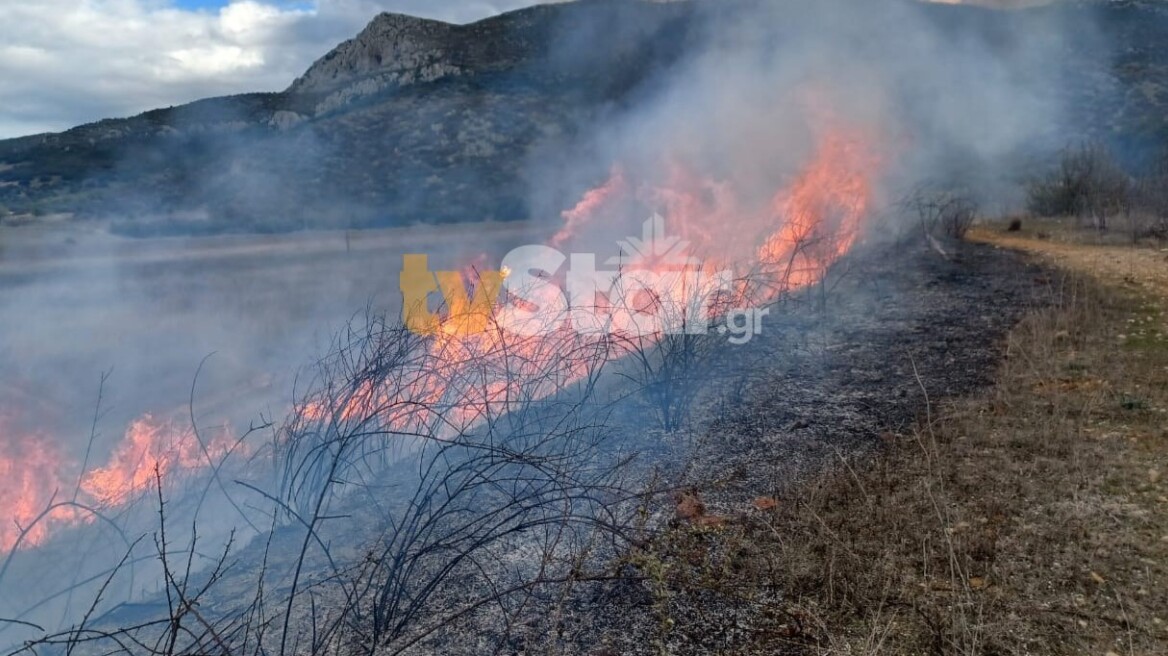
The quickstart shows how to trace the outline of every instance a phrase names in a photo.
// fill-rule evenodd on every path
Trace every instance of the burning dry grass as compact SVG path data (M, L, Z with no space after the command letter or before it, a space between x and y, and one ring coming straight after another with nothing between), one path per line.
M780 499L761 498L737 517L689 517L654 546L635 556L638 567L652 579L662 653L1159 654L1168 640L1168 462L1168 348L1153 340L1134 338L1133 327L1159 323L1165 288L1127 283L1128 270L1101 269L1102 283L1075 270L1086 261L1058 248L1055 259L1068 267L1049 284L1051 305L1033 309L1011 333L995 387L971 399L932 404L913 432L885 436L886 455L867 465L851 463Z

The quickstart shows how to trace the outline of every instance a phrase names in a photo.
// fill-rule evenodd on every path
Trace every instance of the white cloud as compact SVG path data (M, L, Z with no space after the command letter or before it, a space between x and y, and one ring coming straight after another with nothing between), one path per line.
M3 0L0 4L0 138L58 130L103 118L125 116L210 96L257 91L283 90L314 61L340 42L353 36L380 11L397 11L457 22L466 22L535 2L528 0L321 0L311 4L263 0L235 0L217 11L183 11L167 0Z

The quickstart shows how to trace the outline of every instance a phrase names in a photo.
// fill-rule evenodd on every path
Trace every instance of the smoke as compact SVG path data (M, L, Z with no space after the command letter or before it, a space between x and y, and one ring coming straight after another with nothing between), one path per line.
M199 544L196 571L221 549L233 528L238 546L263 529L271 525L272 503L234 483L240 479L267 491L274 488L269 448L275 431L291 409L299 375L327 350L336 332L368 306L393 314L400 302L397 278L404 252L449 253L434 264L451 268L473 248L504 252L512 242L528 240L499 225L463 248L450 248L446 231L422 227L372 233L348 232L130 240L94 231L20 230L3 233L11 252L0 266L0 350L0 506L5 524L0 530L0 618L36 622L50 629L71 624L87 609L112 566L131 550L130 565L109 583L100 611L156 593L159 574L151 536L159 530L153 466L162 465L170 538L177 555L187 548L197 518ZM0 626L0 644L15 644L30 634L28 628L5 623ZM73 503L43 520L32 523L52 503ZM19 551L8 553L25 528L31 528ZM232 453L215 480L207 473ZM275 425L248 435L249 426ZM278 185L270 183L263 193L276 193Z
M407 228L368 236L346 232L270 237L175 238L133 244L96 232L49 244L38 234L7 248L24 254L0 264L0 311L4 315L0 408L18 408L17 416L0 416L0 438L12 441L17 457L44 470L25 439L35 437L69 460L56 486L41 485L41 496L73 495L71 475L101 467L124 439L123 429L150 412L162 421L231 426L231 436L240 437L250 425L284 418L299 368L327 345L328 336L366 305L394 308L402 253L436 253L435 268L455 268L473 250L500 255L514 244L540 240L563 226L562 212L617 171L633 199L609 210L613 220L570 241L571 247L601 253L638 231L650 212L661 211L672 231L670 210L686 202L710 218L696 245L701 253L726 253L726 244L745 238L744 224L765 214L831 139L860 151L858 168L875 170L870 200L874 208L889 207L915 185L961 186L985 201L1008 204L1027 157L1068 139L1071 125L1063 76L1068 51L1101 51L1088 27L1069 28L1061 11L1008 13L889 0L672 3L653 12L617 11L616 17L639 21L613 26L611 12L571 11L557 27L548 61L567 70L586 72L599 61L617 61L621 69L600 72L610 102L564 112L588 119L566 136L539 143L527 154L525 192L538 225L452 231ZM187 216L183 220L219 231L236 219L258 229L253 215L277 216L298 197L283 185L346 154L320 142L308 128L288 143L257 144L243 135L220 155L234 167L193 157L181 177L194 196L226 197L237 216ZM22 617L34 602L7 590L41 590L38 579L0 579L0 616ZM341 226L356 201L341 190L318 198L312 208L333 214L316 225ZM122 172L148 169L169 156L190 156L181 140L167 152L131 152L117 164ZM174 197L130 191L122 202L135 213L167 216ZM57 622L84 610L84 593L63 594L32 616ZM19 555L27 573L64 554L76 563L78 537L65 535L54 551ZM214 542L213 519L228 527L240 519L224 498L208 500L204 538ZM127 548L116 532L101 531L90 562L104 563ZM430 199L421 183L414 190L421 208L445 203L449 211L471 219L481 208L460 208L457 198ZM150 503L123 524L124 535L150 534ZM121 580L109 597L124 601L154 591L150 585ZM596 42L632 44L608 60L598 56ZM240 464L242 477L267 475L259 458ZM94 421L101 372L112 372ZM259 435L247 450L262 453L267 435ZM468 175L467 186L486 187L491 181ZM77 580L104 571L94 563Z
M854 126L869 135L882 158L881 191L886 204L919 183L961 187L998 206L1015 202L1020 174L1030 157L1074 139L1065 84L1076 57L1106 56L1106 49L1083 18L1055 10L1005 12L891 0L802 2L783 1L700 3L692 7L691 31L656 35L657 40L678 38L685 53L679 63L659 73L642 102L619 114L602 116L573 148L572 166L538 158L532 170L555 172L541 179L532 202L538 216L555 220L565 199L601 179L616 161L632 179L651 184L667 175L669 162L682 161L707 177L732 181L748 197L766 197L805 161L817 127L832 121Z

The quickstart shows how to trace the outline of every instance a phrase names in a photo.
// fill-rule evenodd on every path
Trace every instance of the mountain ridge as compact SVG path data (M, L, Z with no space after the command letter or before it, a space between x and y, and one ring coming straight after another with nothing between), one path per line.
M281 231L306 228L355 228L413 223L526 218L531 172L525 168L533 152L570 149L598 118L633 103L707 36L710 3L590 0L583 2L535 6L460 25L388 13L378 14L360 33L323 55L284 91L212 98L120 119L107 119L62 132L0 141L0 223L17 215L58 213L111 221L115 230L129 235ZM1125 44L1114 60L1082 56L1059 74L1074 76L1081 121L1100 136L1127 145L1168 136L1168 59L1156 45L1168 41L1168 21L1159 7L1127 2L1002 12L959 5L926 5L927 14L957 35L974 24L985 30L1046 16L1040 12L1066 12L1082 24L1100 18L1110 40ZM750 0L718 4L721 14L752 5ZM1098 92L1109 84L1119 91Z

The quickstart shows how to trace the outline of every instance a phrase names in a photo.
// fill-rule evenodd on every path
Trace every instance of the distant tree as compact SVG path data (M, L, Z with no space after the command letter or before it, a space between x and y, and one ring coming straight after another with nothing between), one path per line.
M1132 193L1132 207L1131 226L1133 239L1152 238L1162 241L1168 241L1168 150L1166 150L1133 182Z
M1028 208L1038 216L1069 216L1089 220L1094 227L1101 230L1107 229L1109 218L1130 211L1132 184L1130 176L1120 167L1106 146L1092 141L1063 151L1057 166L1052 170L1030 181L1028 188Z

